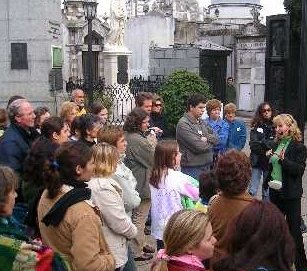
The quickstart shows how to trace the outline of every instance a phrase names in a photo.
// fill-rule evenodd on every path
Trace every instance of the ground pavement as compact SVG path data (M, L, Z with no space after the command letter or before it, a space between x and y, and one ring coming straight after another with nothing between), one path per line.
M307 222L307 168L303 177L303 187L304 191L302 199L302 214L303 218L306 224ZM148 271L150 270L150 266L152 261L147 261L149 262L141 262L137 263L139 271ZM250 118L242 118L244 117L240 118L245 122L248 128L248 137L246 138L249 138L250 124ZM146 236L147 240L148 243L154 247L155 243L154 239L150 236ZM307 253L307 233L306 233L302 236L304 237L305 250ZM245 146L244 150L248 155L250 152L248 142L247 142ZM307 125L306 125L304 140L306 147L307 145ZM258 198L260 195L259 193ZM259 191L260 193L260 188Z

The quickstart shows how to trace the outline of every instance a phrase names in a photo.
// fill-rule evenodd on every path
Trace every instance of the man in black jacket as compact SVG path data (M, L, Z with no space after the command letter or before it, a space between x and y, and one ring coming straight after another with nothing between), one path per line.
M8 115L11 123L9 127L5 132L1 140L0 145L0 163L7 166L11 167L18 175L22 177L23 167L23 163L29 149L31 145L34 140L38 135L34 127L34 122L35 116L33 106L25 99L17 99L9 105L8 110Z

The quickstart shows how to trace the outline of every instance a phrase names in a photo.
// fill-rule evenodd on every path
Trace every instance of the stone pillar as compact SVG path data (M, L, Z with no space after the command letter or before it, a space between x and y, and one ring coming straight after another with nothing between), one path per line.
M123 55L128 57L128 63L132 52L127 50L108 50L103 52L104 58L104 74L106 85L112 85L117 83L118 65L118 56L119 56ZM130 72L128 67L127 73L128 71L128 80L130 77ZM129 67L129 63L128 66Z

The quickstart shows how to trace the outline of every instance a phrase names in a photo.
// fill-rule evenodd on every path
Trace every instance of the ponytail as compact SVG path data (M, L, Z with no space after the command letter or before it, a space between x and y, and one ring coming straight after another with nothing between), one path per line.
M49 166L47 165L43 175L44 175L44 185L48 192L48 198L53 199L57 196L63 183L61 181L59 171L58 172L58 167L56 166L57 162L55 161L51 162L48 162Z
M154 261L151 267L151 271L168 271L167 262L167 260L163 259L156 259L158 260Z

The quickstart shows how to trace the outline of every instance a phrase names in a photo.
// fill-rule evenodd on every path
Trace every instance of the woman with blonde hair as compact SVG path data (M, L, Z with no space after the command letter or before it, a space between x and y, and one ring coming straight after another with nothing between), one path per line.
M300 227L301 221L301 199L303 191L302 182L302 177L306 166L305 162L307 157L307 152L306 148L302 142L302 135L295 119L289 114L281 114L273 118L274 125L276 128L276 145L266 153L270 160L270 165L267 180L269 187L270 199L282 212L285 215L291 234L294 239L296 246L296 257L295 264L296 270L307 270L307 261L303 243L303 239Z
M94 154L94 177L90 180L89 185L92 192L91 197L95 205L97 205L101 212L104 220L103 228L103 232L111 251L115 258L116 270L122 270L127 262L128 258L128 245L127 240L135 237L137 233L137 229L125 211L122 187L111 177L115 173L119 157L118 153L116 148L106 143L98 143L92 147Z
M212 228L207 215L200 211L189 209L185 209L177 212L172 215L167 224L164 233L163 240L166 248L159 250L156 261L153 264L151 270L154 271L202 271L206 270L202 262L212 257L216 240L212 233Z
M67 101L61 105L60 113L59 115L70 128L71 126L71 125L75 117L77 116L78 108L77 104L73 102Z

